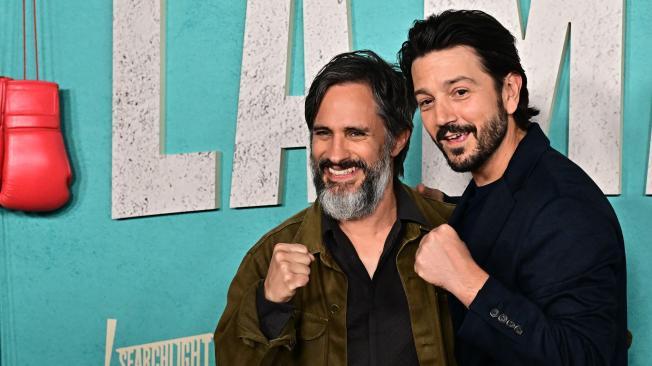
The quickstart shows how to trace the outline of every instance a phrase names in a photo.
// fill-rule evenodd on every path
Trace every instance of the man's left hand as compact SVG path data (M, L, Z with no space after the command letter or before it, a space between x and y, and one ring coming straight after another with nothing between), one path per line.
M459 237L456 231L450 225L444 224L439 226L423 237L416 254L414 270L422 279L434 285L445 288L455 296L468 308L490 275L476 264L465 244Z

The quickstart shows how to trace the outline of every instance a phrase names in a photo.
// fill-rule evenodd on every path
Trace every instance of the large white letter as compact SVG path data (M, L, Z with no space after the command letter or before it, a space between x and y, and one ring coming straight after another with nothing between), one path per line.
M541 115L535 118L547 132L565 45L570 32L570 49L569 148L568 155L590 175L607 195L621 193L620 179L621 175L622 63L623 35L623 0L561 0L533 1L531 5L526 34L521 31L517 0L495 0L490 2L475 0L425 0L424 7L425 16L451 8L462 9L480 9L494 16L517 38L517 45L528 80L531 104L541 110ZM423 180L432 186L441 187L444 191L459 194L465 186L459 183L468 179L452 172L430 138L424 135L423 162Z
M114 0L113 5L113 112L112 183L112 215L113 219L170 213L216 209L218 205L218 161L216 152L209 152L169 155L163 154L164 92L164 51L165 18L162 11L164 0Z
M240 207L274 205L280 202L280 174L282 149L309 146L309 135L304 119L303 97L287 96L287 82L289 78L289 51L291 46L290 33L292 28L293 0L248 0L247 7L235 146L230 201L230 207ZM303 0L304 35L305 42L304 63L306 86L310 83L318 71L333 55L350 50L348 11L348 1ZM315 197L308 168L308 190L310 199Z

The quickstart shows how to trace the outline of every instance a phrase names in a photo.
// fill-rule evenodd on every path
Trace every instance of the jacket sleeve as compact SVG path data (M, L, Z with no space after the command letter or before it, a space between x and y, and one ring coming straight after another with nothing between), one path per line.
M228 290L226 307L220 319L214 336L215 342L216 361L218 366L245 365L272 365L277 354L282 349L291 349L296 342L294 321L290 320L277 338L269 340L263 334L260 327L256 303L256 296L258 288L264 280L270 260L262 255L250 252L245 257L238 270Z
M620 337L625 337L626 325L622 324L623 304L619 299L624 296L625 277L624 252L621 233L615 215L605 214L606 210L591 209L577 200L559 198L547 204L534 221L519 246L521 253L514 255L518 290L507 287L495 278L490 277L471 304L467 314L459 329L458 336L480 348L502 364L515 365L609 365Z

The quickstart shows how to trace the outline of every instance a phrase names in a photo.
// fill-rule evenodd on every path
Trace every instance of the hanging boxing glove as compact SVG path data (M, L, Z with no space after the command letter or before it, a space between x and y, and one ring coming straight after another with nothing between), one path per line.
M0 148L2 165L0 187L0 206L10 209L26 211L51 211L61 207L68 201L70 194L69 189L72 175L60 127L60 119L58 85L54 83L41 81L15 80L0 77L0 125L3 137L3 144Z

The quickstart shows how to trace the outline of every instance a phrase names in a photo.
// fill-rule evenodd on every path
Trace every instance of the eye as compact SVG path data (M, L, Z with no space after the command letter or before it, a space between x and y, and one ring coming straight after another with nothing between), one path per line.
M330 135L330 131L326 129L314 129L313 132L313 136L321 137L325 137L329 135Z
M358 129L350 129L347 131L347 135L354 138L358 137L362 137L366 136L366 132Z
M423 99L417 102L419 109L423 110L423 109L427 108L433 104L434 103L434 99L428 98L424 99Z
M467 96L469 92L468 89L465 89L462 88L454 90L454 95L457 97L462 97Z

